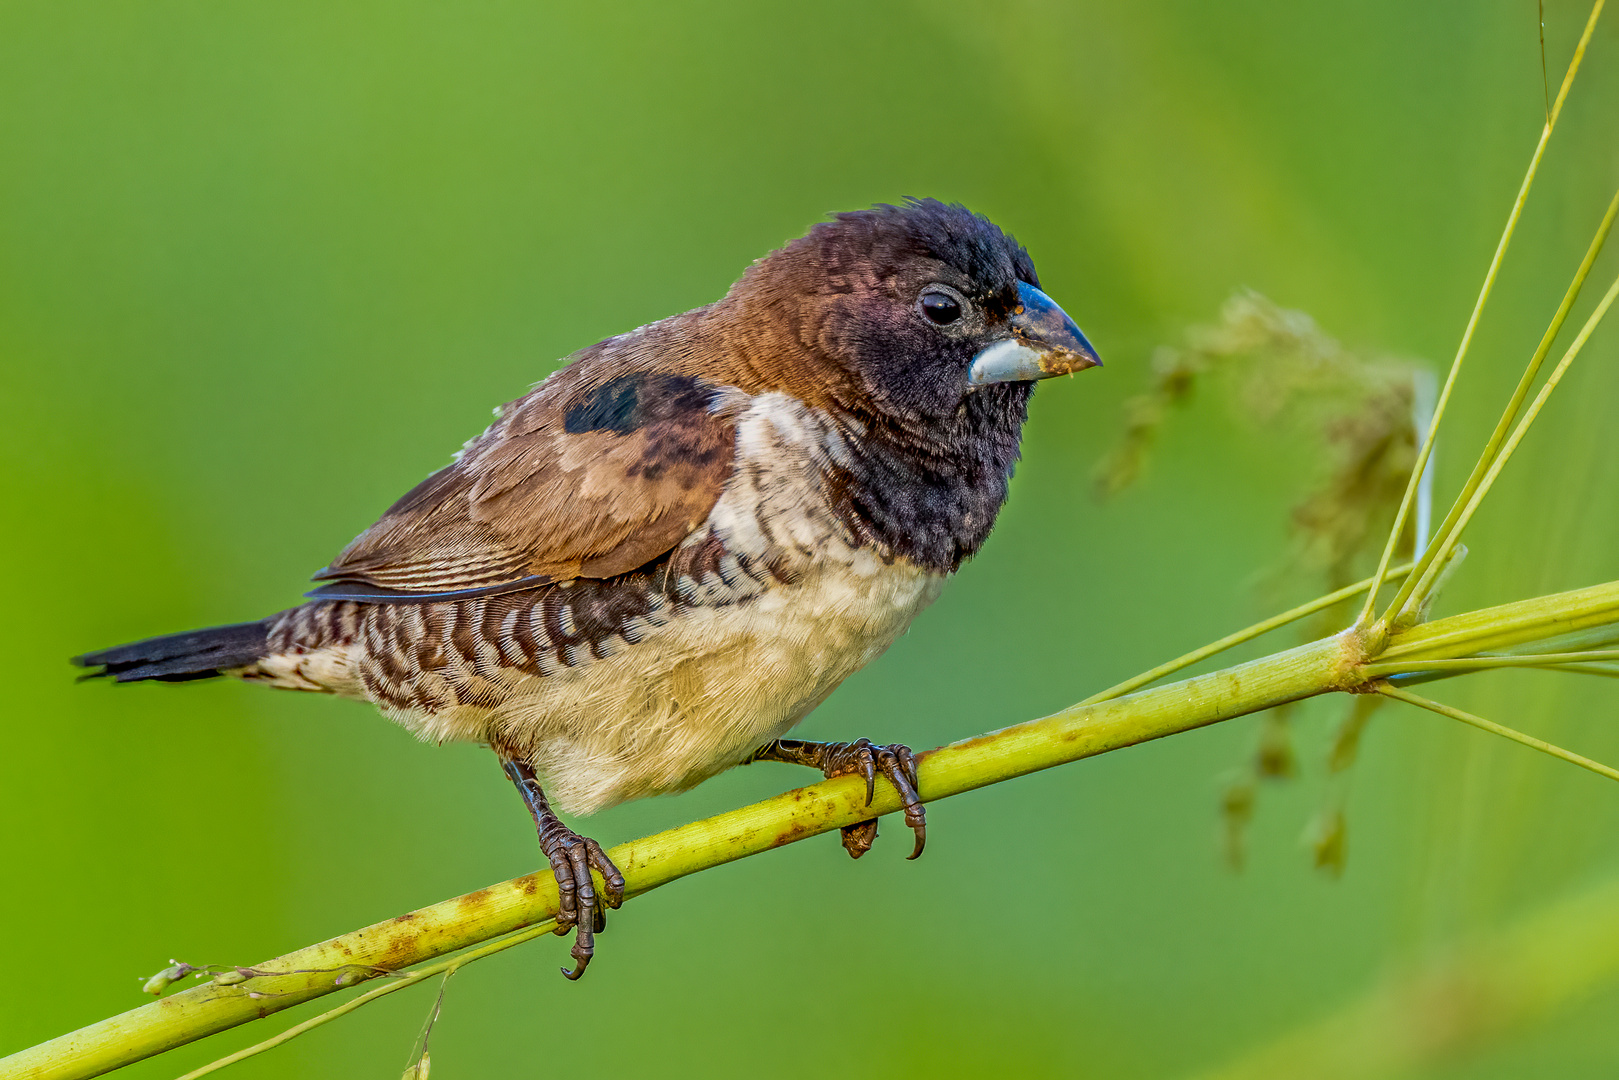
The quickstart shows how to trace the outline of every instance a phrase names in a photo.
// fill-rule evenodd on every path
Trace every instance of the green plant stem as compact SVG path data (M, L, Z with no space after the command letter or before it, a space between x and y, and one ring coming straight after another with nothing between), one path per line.
M1370 588L1375 579L1367 578L1359 582L1296 607L1231 634L1115 685L1081 701L1078 708L1123 696L1220 653L1351 598ZM1387 571L1386 580L1391 582L1399 579L1412 570L1411 563Z
M1342 686L1356 659L1352 640L1339 636L1116 701L1075 708L920 755L920 794L933 800L1053 766L1209 724ZM237 984L197 986L0 1061L0 1077L36 1079L92 1076L331 992L335 980L329 973L312 971ZM873 805L866 807L862 779L847 775L612 849L610 856L627 878L626 896L635 897L678 878L901 808L892 786L879 783ZM303 949L258 967L270 970L310 969L365 963L396 971L554 916L556 884L548 871L502 883ZM275 995L251 1000L247 986Z
M284 955L257 968L297 973L196 986L0 1060L0 1076L10 1080L65 1080L90 1077L333 992L339 970L352 974L358 965L398 972L554 917L557 899L555 880L548 871L501 883ZM1017 725L920 755L920 795L929 801L1315 695L1360 687L1368 637L1363 630L1353 630L1244 664ZM633 898L684 876L900 809L898 795L882 783L868 808L861 778L847 775L614 848L610 855L627 877L627 895ZM1435 621L1393 636L1385 652L1415 657L1518 645L1619 621L1618 581Z
M1414 577L1419 578L1433 565L1440 562L1454 545L1453 533L1463 513L1497 456L1578 296L1619 215L1619 191L1617 189L1593 238L1549 325L1524 371L1496 426L1446 517L1434 534L1434 540L1420 556ZM1420 599L1422 595L1418 581L1409 577L1390 605L1387 614L1397 615L1414 593Z
M281 1045L309 1031L339 1018L377 999L442 974L451 974L461 967L552 932L555 920L547 921L489 943L436 965L402 974L383 985L358 996L341 1005L302 1022L272 1037L184 1074L177 1080L194 1080Z
M1459 671L1466 672L1500 668L1553 666L1599 661L1619 660L1619 650L1600 650L1587 652L1551 653L1508 656L1493 656L1368 664L1361 669L1363 674L1370 678L1415 672L1434 671Z
M1595 0L1582 33L1515 199L1436 405L1429 429L1424 438L1383 551L1357 625L1363 625L1371 621L1377 594L1386 575L1429 461L1440 425L1478 324L1489 297L1559 115L1576 76L1606 0Z
M1379 682L1375 688L1379 693L1487 731L1613 780L1619 780L1619 771L1578 754L1467 712Z

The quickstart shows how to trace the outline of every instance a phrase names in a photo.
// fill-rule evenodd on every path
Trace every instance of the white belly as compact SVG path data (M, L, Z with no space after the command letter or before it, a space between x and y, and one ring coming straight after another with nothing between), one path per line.
M684 790L746 759L757 748L791 728L850 675L887 649L939 592L944 578L902 562L885 562L868 551L849 551L847 560L824 561L796 584L775 587L750 600L720 607L690 609L633 647L585 665L514 682L506 700L494 710L463 708L412 718L412 725L425 739L491 739L530 758L555 806L572 813L589 813L633 798Z

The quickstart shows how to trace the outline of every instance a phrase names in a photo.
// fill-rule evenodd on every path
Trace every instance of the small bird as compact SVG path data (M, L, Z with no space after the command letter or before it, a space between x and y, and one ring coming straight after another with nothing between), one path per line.
M833 216L751 266L720 301L591 345L510 405L447 466L411 489L321 571L306 603L259 621L164 636L75 658L116 682L194 680L218 676L369 701L424 741L466 740L490 746L527 806L559 887L558 934L575 929L570 980L582 976L625 881L598 843L565 826L556 811L583 815L632 799L685 790L730 767L759 760L790 762L865 779L869 804L879 774L897 789L920 856L926 836L914 755L905 745L806 742L783 737L846 678L884 652L986 539L1006 498L1034 381L1099 365L1095 351L1071 319L1042 291L1031 259L1010 235L959 205L916 199ZM877 837L875 819L843 829L844 847L859 858Z

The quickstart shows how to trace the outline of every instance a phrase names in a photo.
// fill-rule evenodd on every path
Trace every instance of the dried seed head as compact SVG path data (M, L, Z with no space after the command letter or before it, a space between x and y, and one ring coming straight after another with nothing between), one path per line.
M1159 348L1153 357L1150 389L1124 403L1125 431L1094 474L1097 490L1103 496L1115 494L1140 478L1158 434L1176 405L1189 399L1196 385L1208 383L1223 391L1243 424L1325 439L1320 478L1291 515L1298 547L1293 561L1312 571L1324 572L1332 589L1357 578L1355 564L1381 536L1397 510L1419 443L1415 420L1417 364L1386 358L1362 358L1322 332L1307 314L1283 309L1258 293L1244 290L1227 301L1216 324L1188 329L1184 346Z

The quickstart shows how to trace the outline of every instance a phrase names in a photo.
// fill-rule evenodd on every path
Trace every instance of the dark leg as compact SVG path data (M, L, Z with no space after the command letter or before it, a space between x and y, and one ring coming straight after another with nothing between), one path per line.
M925 811L917 793L918 782L915 757L908 747L898 744L881 746L862 738L850 743L821 743L798 740L778 739L758 750L749 761L777 761L819 768L827 778L851 774L862 775L866 784L866 804L870 806L875 792L875 778L879 772L893 784L903 801L905 823L915 831L915 847L909 859L918 858L925 846ZM877 835L877 821L873 819L841 829L844 846L852 857L858 858L871 848Z
M561 935L576 927L576 940L570 953L577 964L572 971L563 968L564 975L572 981L582 976L593 955L595 934L604 931L606 918L601 898L597 897L591 875L592 867L603 875L606 906L616 909L622 904L625 880L595 840L579 835L563 824L549 806L534 772L526 763L501 756L503 768L520 793L535 823L541 848L549 861L559 889L559 905L556 934Z

